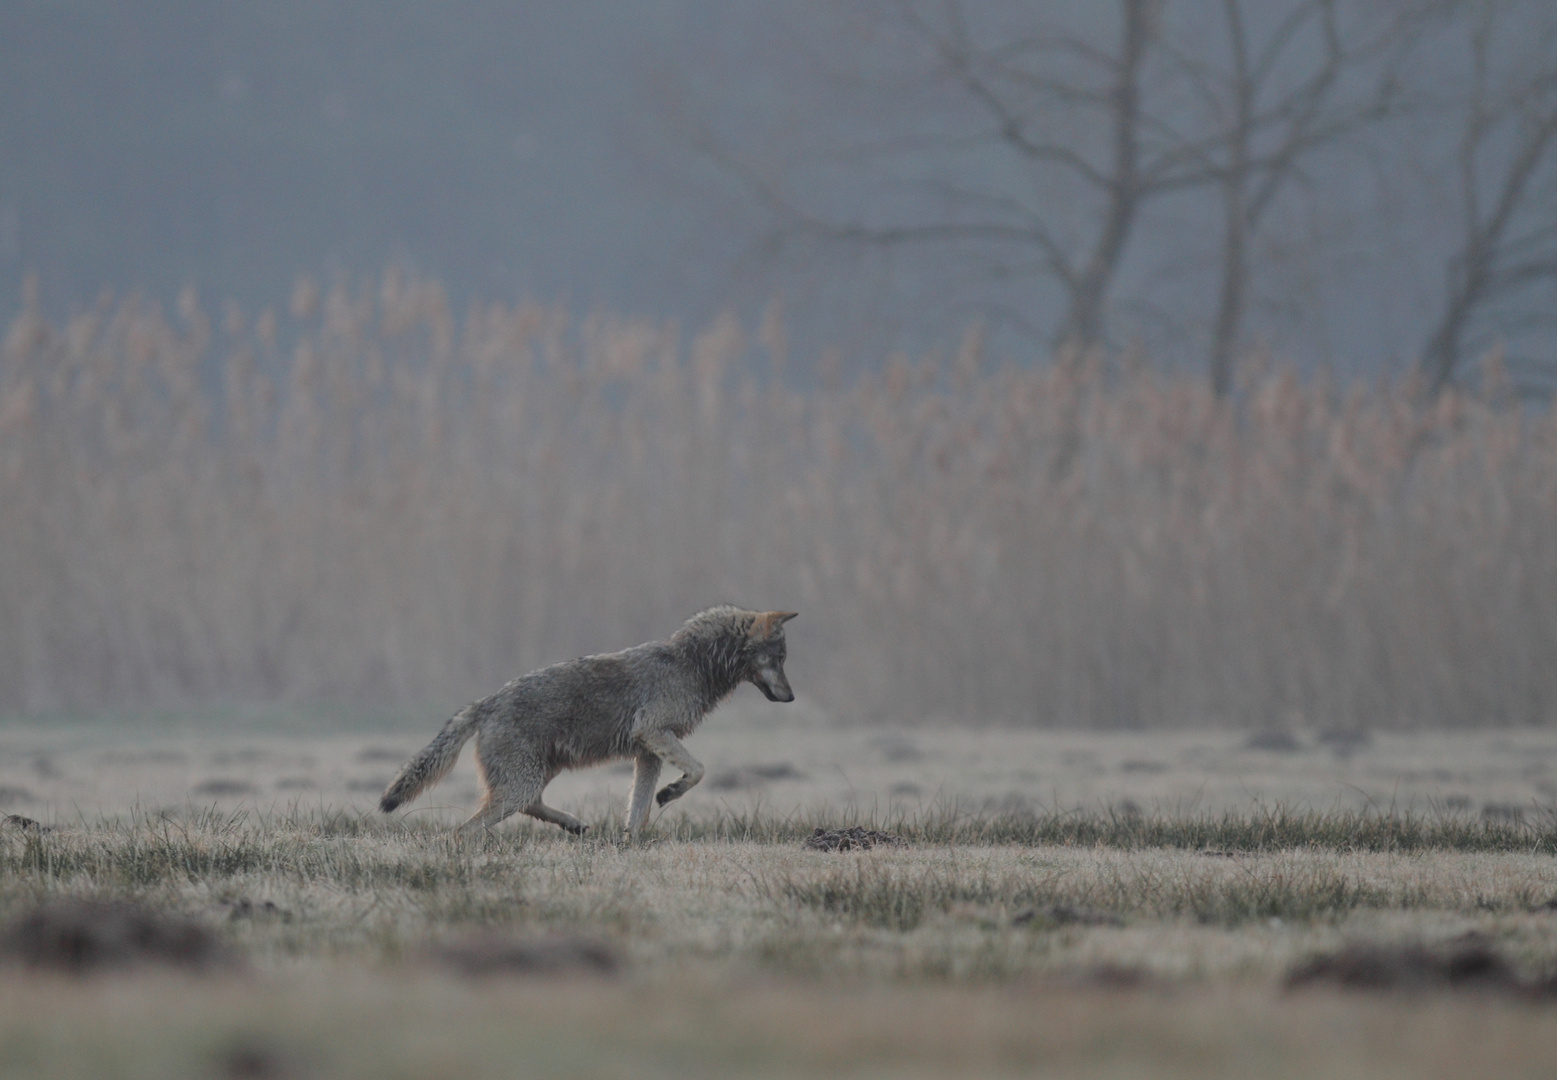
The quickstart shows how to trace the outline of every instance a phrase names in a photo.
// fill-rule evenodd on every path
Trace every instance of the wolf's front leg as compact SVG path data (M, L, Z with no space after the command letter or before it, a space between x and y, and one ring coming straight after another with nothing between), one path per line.
M640 743L668 764L680 770L683 775L676 781L668 785L657 794L657 801L660 806L683 795L701 780L705 771L703 765L691 755L676 737L665 731L646 732L638 737Z
M661 757L644 747L638 751L635 760L634 783L626 825L626 831L631 839L637 839L648 816L656 784L662 768Z

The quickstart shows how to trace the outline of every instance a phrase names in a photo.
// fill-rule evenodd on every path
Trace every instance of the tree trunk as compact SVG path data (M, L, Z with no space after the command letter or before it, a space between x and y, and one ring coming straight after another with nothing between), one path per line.
M1219 397L1227 395L1231 388L1234 361L1244 310L1247 267L1247 233L1249 214L1246 204L1246 190L1249 168L1249 147L1255 91L1250 81L1247 44L1238 0L1226 0L1224 7L1233 61L1236 122L1228 146L1227 170L1222 182L1224 221L1222 281L1210 360L1210 373L1214 393Z
M1113 94L1113 159L1105 223L1095 249L1073 286L1061 341L1084 352L1104 342L1106 295L1118 268L1141 198L1138 170L1139 143L1140 74L1151 30L1150 23L1154 0L1123 0L1122 39Z
M1234 362L1244 310L1247 267L1246 243L1240 186L1238 193L1230 194L1228 198L1226 231L1223 246L1223 277L1210 359L1212 388L1218 398L1227 395L1231 389Z

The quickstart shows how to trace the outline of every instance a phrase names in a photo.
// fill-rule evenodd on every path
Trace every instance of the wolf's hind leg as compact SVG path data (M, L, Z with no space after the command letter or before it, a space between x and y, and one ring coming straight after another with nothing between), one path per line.
M665 731L643 733L639 738L640 743L647 749L659 756L664 762L680 770L683 775L676 781L668 785L657 794L657 802L662 806L672 800L680 797L701 780L705 771L703 765L695 759L675 736Z
M573 815L553 808L538 800L522 810L525 815L554 824L575 835L582 835L589 827Z
M630 838L637 839L647 819L662 765L661 757L646 748L638 751L635 761L634 783L626 825L626 830Z
M520 810L524 805L521 799L504 796L491 791L475 814L459 826L458 833L469 834L481 829L489 829Z
M539 763L527 760L516 763L493 760L482 753L482 748L478 747L478 762L486 790L482 804L475 814L458 828L462 834L490 828L513 814L539 802L547 777Z

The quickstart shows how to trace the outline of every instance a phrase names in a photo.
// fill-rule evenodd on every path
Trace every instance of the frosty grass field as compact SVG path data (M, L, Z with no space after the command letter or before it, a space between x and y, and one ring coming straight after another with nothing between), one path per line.
M1550 1077L1557 1068L1557 1000L1546 981L1557 964L1556 736L1546 732L1379 736L1357 745L1300 731L1290 746L1223 731L1159 736L841 727L816 714L737 699L690 740L709 776L632 847L616 838L630 773L612 766L560 778L547 799L593 823L582 841L525 818L464 842L450 834L476 801L470 758L403 816L373 812L385 780L437 728L437 716L359 718L276 712L0 725L0 811L39 822L0 825L0 914L13 931L24 914L63 897L129 900L204 931L197 963L140 962L86 975L14 962L0 965L0 1073L31 1076L792 1076L879 1075ZM831 853L803 846L813 830L859 824L898 834L907 844Z

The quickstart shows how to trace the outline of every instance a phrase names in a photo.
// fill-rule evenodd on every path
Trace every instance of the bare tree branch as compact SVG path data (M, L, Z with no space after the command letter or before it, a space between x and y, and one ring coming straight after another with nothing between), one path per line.
M1508 14L1505 4L1489 0L1478 6L1479 18L1470 39L1471 77L1465 100L1457 160L1464 231L1460 245L1449 264L1444 308L1420 356L1419 365L1435 393L1449 384L1462 362L1469 330L1494 304L1539 281L1557 279L1557 251L1540 249L1557 236L1557 206L1536 194L1538 178L1557 156L1557 58L1542 49L1538 66L1500 84L1508 65L1493 55L1494 44ZM1538 221L1519 236L1509 236L1517 218L1528 213L1538 214Z

